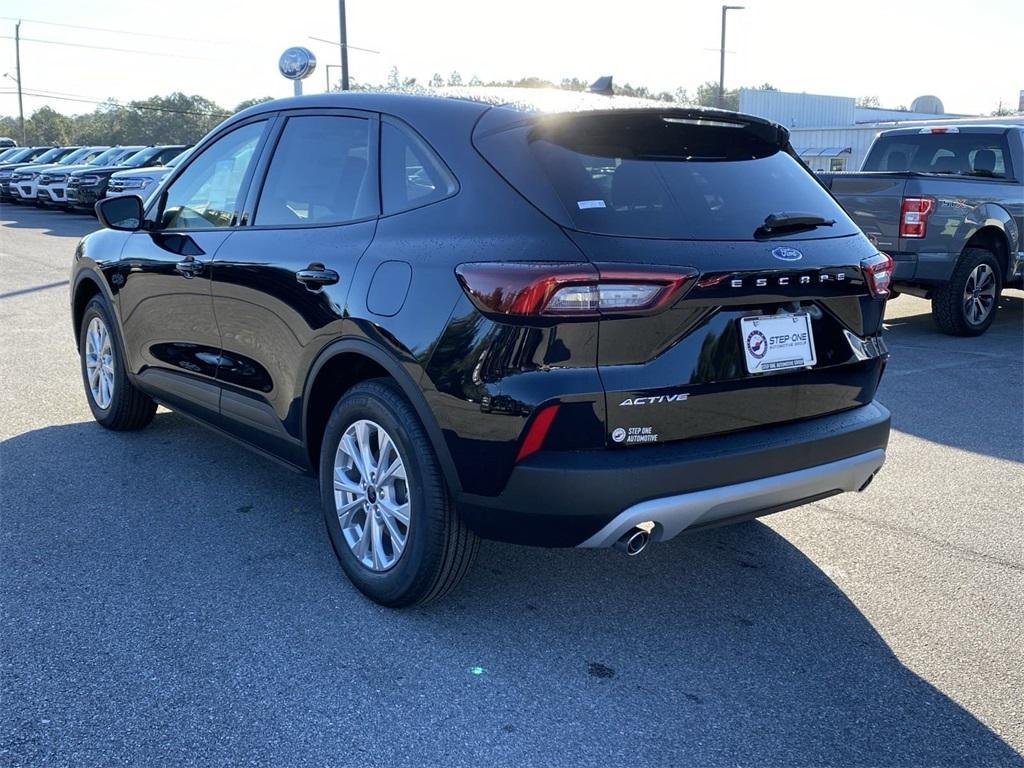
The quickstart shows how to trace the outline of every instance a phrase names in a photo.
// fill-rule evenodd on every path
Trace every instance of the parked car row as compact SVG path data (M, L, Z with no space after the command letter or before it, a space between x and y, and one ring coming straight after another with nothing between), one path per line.
M129 146L14 147L0 152L0 201L52 206L69 210L92 210L96 202L104 197L125 194L136 194L146 198L169 171L172 163L181 158L188 145L135 145Z

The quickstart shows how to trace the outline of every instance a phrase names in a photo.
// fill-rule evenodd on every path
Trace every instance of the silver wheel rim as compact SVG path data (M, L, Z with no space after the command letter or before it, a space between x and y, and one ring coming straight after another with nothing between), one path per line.
M110 333L102 319L95 316L89 323L86 334L85 361L89 390L94 403L101 409L107 409L110 405L114 392L114 363Z
M375 572L386 571L395 565L404 551L408 538L410 522L410 491L404 462L392 437L378 424L369 420L359 420L350 425L343 434L335 456L333 481L336 510L341 531L352 553L363 566Z
M965 285L963 300L963 309L965 318L971 323L976 325L985 321L991 312L995 304L996 290L996 278L993 270L988 264L979 264L970 274Z

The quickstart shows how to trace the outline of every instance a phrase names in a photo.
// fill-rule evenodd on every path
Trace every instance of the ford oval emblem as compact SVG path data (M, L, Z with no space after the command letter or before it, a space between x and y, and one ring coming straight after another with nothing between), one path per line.
M778 247L771 250L772 255L776 258L783 261L792 262L799 261L803 256L802 252L796 249L788 247Z
M279 71L285 78L293 80L301 80L311 75L316 66L316 57L308 48L296 46L287 49L281 56L279 62Z

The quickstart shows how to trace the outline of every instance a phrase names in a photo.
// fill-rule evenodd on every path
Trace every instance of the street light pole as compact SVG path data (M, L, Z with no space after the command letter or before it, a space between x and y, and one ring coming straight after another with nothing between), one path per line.
M341 57L341 72L342 74L341 87L343 91L349 90L348 48L347 41L347 28L345 0L339 0L340 41Z
M738 6L722 5L721 33L720 66L720 74L718 94L718 108L724 108L724 77L725 65L726 43L726 19L728 10L743 10L744 6Z
M325 65L326 83L326 92L330 92L331 88L330 83L330 69L335 68L340 69L340 66L336 64L327 64Z
M27 143L24 118L22 94L20 59L20 28L21 20L17 21L15 31L16 55L16 82L18 90L19 120L22 146Z

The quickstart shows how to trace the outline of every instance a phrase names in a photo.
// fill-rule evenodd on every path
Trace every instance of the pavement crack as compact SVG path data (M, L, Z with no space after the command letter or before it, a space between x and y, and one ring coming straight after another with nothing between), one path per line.
M1004 567L1024 574L1024 563L1019 563L954 544L920 532L908 527L904 527L883 522L847 511L827 508L829 512L854 519L867 525L894 534L904 535L924 542L941 549L952 551L971 560L980 561Z

